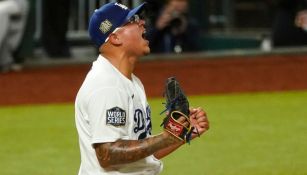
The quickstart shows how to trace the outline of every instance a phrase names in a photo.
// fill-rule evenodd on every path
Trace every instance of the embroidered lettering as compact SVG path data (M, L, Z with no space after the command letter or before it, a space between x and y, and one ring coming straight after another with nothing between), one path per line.
M101 23L99 29L103 32L101 33L105 33L104 34L110 31L112 27L112 23L108 20L107 19L102 22Z
M114 4L120 7L125 10L129 9L128 8L128 7L124 5L119 3L116 3Z
M126 112L122 109L118 107L113 107L115 108L112 108L106 111L106 123L107 125L120 126L124 126L126 123Z

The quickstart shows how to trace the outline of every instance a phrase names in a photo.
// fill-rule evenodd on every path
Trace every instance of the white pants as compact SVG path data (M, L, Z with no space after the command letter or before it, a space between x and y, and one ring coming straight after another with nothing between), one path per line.
M28 1L26 0L3 0L5 1L0 1L0 66L4 66L12 63L13 61L12 53L17 47L20 42L21 38L23 34L25 24L28 10Z

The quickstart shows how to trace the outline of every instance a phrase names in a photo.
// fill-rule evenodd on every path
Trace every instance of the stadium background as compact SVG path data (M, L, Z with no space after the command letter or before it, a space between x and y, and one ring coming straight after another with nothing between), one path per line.
M239 92L283 91L292 90L307 90L307 62L306 55L302 49L295 49L287 52L275 51L275 53L250 53L247 51L236 54L236 52L225 56L220 55L196 54L166 55L153 55L143 58L140 63L136 68L136 73L143 82L149 97L162 97L164 82L167 76L175 76L180 80L187 94L192 95L200 95ZM0 82L1 86L0 91L1 96L0 101L1 105L44 103L69 102L73 102L78 89L82 82L91 65L90 63L76 62L53 63L52 62L42 65L34 64L28 67L23 72L14 72L0 75Z
M269 7L262 1L198 1L193 1L193 8L210 8L211 10L198 9L194 11L201 20L203 27L212 26L204 31L204 51L200 53L173 55L151 55L143 57L136 69L136 73L144 83L150 102L154 109L153 114L158 114L163 108L162 101L163 86L166 78L170 76L176 76L182 84L193 105L199 105L208 110L211 128L207 135L180 150L164 160L165 164L164 175L179 174L205 174L222 175L241 174L258 175L307 174L306 146L307 82L307 47L261 50L262 35L269 34L271 20ZM35 40L34 47L35 57L26 60L25 67L21 72L12 72L0 75L0 155L1 159L0 174L11 175L27 173L36 175L76 174L79 166L79 157L77 137L74 125L73 101L80 86L96 55L84 32L84 26L78 22L71 23L69 36L75 58L67 60L52 60L45 57L41 50L39 41ZM158 133L161 129L159 125L161 118L154 116L154 132ZM261 18L269 21L249 23L250 19L258 15L265 15ZM35 37L39 38L39 25L36 24ZM39 13L39 1L35 1L36 13ZM124 1L128 4L138 3L138 1ZM36 21L40 20L40 16L36 14Z

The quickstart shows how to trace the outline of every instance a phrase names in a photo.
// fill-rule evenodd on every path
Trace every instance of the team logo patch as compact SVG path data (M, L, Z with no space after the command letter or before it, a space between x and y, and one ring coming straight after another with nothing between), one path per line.
M102 32L102 33L106 34L105 33L109 32L112 27L112 23L108 20L107 19L102 22L101 23L99 28Z
M124 126L126 123L126 114L125 110L122 109L118 107L114 107L112 108L107 110L106 113L106 123L107 125L120 126Z

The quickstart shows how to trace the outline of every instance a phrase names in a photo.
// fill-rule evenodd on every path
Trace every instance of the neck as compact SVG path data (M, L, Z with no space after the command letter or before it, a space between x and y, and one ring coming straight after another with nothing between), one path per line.
M102 55L117 69L126 77L131 80L132 80L132 75L134 70L136 59L137 58L129 57L128 57L123 54L119 54L119 52L109 52L108 53L104 53L100 54Z

